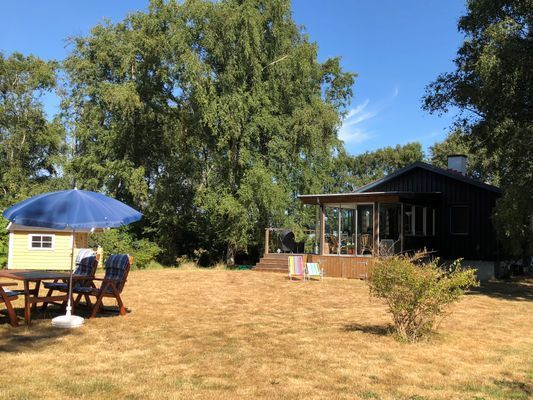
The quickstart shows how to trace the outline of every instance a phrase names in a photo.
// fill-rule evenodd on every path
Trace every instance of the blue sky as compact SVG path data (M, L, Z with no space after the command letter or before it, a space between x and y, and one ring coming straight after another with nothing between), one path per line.
M320 60L341 55L343 67L358 74L348 115L339 133L350 153L357 154L389 145L418 141L425 147L444 138L452 121L452 114L441 117L427 114L420 108L425 86L440 73L454 69L452 61L462 40L456 29L457 21L464 11L464 0L293 0L294 20L304 27L311 40L318 43ZM31 53L46 59L63 59L69 51L65 41L70 35L86 35L92 26L106 18L119 22L127 13L146 8L147 1L135 0L124 1L114 0L56 0L52 1L22 0L2 3L0 17L0 50L7 54L16 51ZM46 98L47 111L52 115L58 104L53 98Z

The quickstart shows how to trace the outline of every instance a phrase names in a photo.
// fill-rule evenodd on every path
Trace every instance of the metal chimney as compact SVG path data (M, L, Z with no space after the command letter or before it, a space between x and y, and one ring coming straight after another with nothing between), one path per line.
M463 175L466 175L466 169L467 157L464 155L458 154L460 155L449 155L447 159L448 161L448 170L451 170L459 173Z

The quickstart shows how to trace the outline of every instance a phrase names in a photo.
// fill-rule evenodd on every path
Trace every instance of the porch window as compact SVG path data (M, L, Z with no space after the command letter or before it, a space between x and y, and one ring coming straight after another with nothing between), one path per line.
M435 212L434 208L415 205L405 205L404 210L404 231L406 235L415 236L434 236L435 232Z
M450 233L456 235L469 235L469 207L464 205L459 206L450 206Z
M32 250L53 250L54 236L56 235L44 235L31 234L29 237L29 248Z

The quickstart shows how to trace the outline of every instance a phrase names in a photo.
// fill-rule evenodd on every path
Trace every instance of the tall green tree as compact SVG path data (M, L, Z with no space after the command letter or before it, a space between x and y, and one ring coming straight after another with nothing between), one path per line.
M490 157L492 173L499 176L501 185L504 190L504 197L498 204L498 215L507 215L505 208L514 203L522 204L521 211L513 214L513 220L508 222L508 229L500 224L499 231L505 243L530 241L530 236L512 227L521 227L529 220L531 211L527 205L533 203L530 189L533 185L533 100L532 96L533 90L533 2L529 0L468 0L466 15L460 18L458 28L466 36L455 60L456 70L439 76L428 88L424 103L425 109L431 112L445 112L452 108L457 108L462 112L457 123L467 136L472 152L484 151ZM513 247L508 250L529 248L528 244Z
M34 56L24 56L18 52L6 57L0 52L0 207L6 207L15 201L23 199L37 190L37 186L58 175L64 143L63 131L58 121L49 122L45 113L42 99L45 94L53 91L56 84L56 63L44 61Z
M424 161L424 153L420 143L413 142L403 145L389 146L372 151L368 151L362 154L353 156L347 155L342 149L332 160L332 177L330 186L327 189L328 192L349 192L398 170L418 161Z
M306 217L295 197L297 193L320 191L329 178L330 157L342 146L336 135L341 113L352 94L354 75L343 71L338 58L317 62L317 44L309 41L292 19L289 0L238 1L230 0L216 2L196 0L182 2L151 1L147 13L135 13L119 23L100 25L94 28L89 36L76 38L72 52L65 63L70 85L64 104L64 114L76 143L76 155L68 169L82 186L104 190L142 209L146 216L145 231L153 236L169 256L192 251L197 245L216 255L224 253L230 262L236 252L258 243L263 227L270 225L299 224Z
M454 130L442 142L438 142L429 147L429 162L438 167L446 169L449 155L460 154L467 156L467 176L480 181L498 186L499 184L499 176L493 165L494 161L490 156L485 148L478 149L477 152L472 151L472 147L469 141L470 137L464 134L459 130Z
M56 84L56 63L44 61L34 56L25 56L19 53L14 53L8 56L0 53L0 209L4 209L13 204L31 195L56 187L63 187L65 182L59 178L64 152L64 131L57 120L49 121L44 110L43 96L54 91ZM5 265L7 252L7 237L5 229L0 228L0 266Z

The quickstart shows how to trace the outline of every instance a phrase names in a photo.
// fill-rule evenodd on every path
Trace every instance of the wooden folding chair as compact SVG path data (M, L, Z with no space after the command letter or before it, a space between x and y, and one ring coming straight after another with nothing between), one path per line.
M289 256L288 259L288 270L289 278L291 281L293 277L299 277L303 279L304 279L304 268L305 268L303 256Z
M79 249L76 259L76 267L73 273L73 288L84 286L95 287L93 281L99 262L100 254L96 254L95 250L89 249ZM46 297L51 296L54 291L68 292L68 282L59 282L59 280L55 280L52 282L45 282L44 286L48 291ZM49 303L45 301L42 306L42 310L45 311ZM62 304L65 306L66 302Z
M74 302L74 306L78 306L82 298L85 298L88 307L92 307L89 318L93 318L103 307L103 298L113 298L117 301L119 308L119 315L126 315L126 309L120 296L125 284L134 258L126 254L115 254L109 256L105 263L105 274L104 278L93 278L93 281L102 281L100 288L92 287L75 287L72 292L78 295ZM91 305L90 296L95 297L95 304Z
M320 267L319 263L310 262L312 263L307 262L304 274L304 279L311 280L312 277L316 277L320 279L322 282L324 275L324 270Z
M18 293L13 291L3 289L4 286L15 286L18 284L13 282L14 283L0 283L0 302L3 302L5 304L10 322L11 326L17 327L18 325L17 317L11 302L18 298Z

